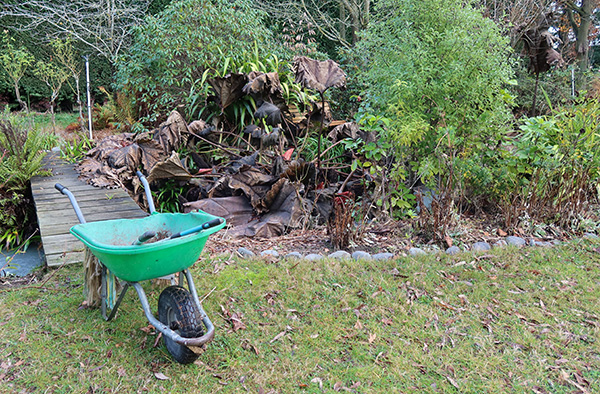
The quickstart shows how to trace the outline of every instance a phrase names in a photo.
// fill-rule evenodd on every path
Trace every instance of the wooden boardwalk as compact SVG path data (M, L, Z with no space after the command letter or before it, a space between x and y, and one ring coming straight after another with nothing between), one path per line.
M84 245L69 232L70 227L79 223L75 213L67 196L63 195L54 188L55 183L59 183L68 188L75 196L87 222L124 218L137 218L147 216L123 189L104 189L93 187L78 179L78 173L74 170L74 165L61 159L58 154L50 152L44 160L44 168L52 172L52 176L46 177L34 177L31 181L32 192L37 212L37 216L47 265L54 266L78 262L82 262Z

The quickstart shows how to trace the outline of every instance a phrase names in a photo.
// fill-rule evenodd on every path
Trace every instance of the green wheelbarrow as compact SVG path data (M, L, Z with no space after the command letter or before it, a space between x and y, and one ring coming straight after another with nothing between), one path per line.
M56 183L55 188L68 197L80 222L71 228L70 232L84 243L98 259L102 266L101 305L102 315L106 321L113 319L122 300L129 287L133 287L137 293L148 321L162 334L168 351L176 361L183 364L192 363L204 349L204 345L214 338L214 326L206 314L199 300L189 268L196 262L209 236L225 226L225 220L201 211L186 214L176 213L156 213L148 183L144 176L138 170L137 174L143 184L150 211L150 216L137 219L120 219L87 223L73 194L64 186ZM178 273L179 285L167 287L159 296L158 305L158 320L152 312L145 293L139 282L162 277ZM108 304L107 287L112 274L125 283L109 314L107 315ZM184 276L188 289L184 287Z

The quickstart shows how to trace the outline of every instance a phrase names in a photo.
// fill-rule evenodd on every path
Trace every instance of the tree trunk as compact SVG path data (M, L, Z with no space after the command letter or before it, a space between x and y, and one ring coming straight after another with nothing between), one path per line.
M577 32L576 40L577 60L581 72L585 72L588 71L590 65L589 58L589 32L591 25L591 20L593 7L592 0L583 0L579 13L580 17L580 23Z
M579 74L588 71L590 65L589 58L589 32L592 25L592 12L594 8L594 0L582 0L580 7L570 2L567 3L567 14L572 28L575 34L576 40L576 58L579 69ZM575 18L575 12L580 18Z
M14 85L15 89L16 97L17 101L20 105L21 106L21 110L23 110L27 113L29 112L27 104L21 99L20 91L19 90L18 81L15 81Z
M54 100L52 100L50 104L51 119L53 127L53 131L55 134L56 130L55 114L54 109Z
M340 18L339 34L342 40L345 41L347 33L346 28L345 19L346 21L346 10L344 5L343 2L340 2L339 7L339 20Z

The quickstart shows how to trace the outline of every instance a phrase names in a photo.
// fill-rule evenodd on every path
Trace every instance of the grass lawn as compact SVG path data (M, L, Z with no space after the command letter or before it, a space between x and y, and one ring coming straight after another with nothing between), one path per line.
M204 259L193 270L200 296L207 295L204 306L217 328L215 339L196 363L185 366L172 362L162 342L155 346L157 336L148 326L134 291L129 292L115 321L104 323L98 310L82 309L82 267L72 266L47 273L53 276L40 288L32 287L0 290L0 392L97 393L168 392L310 393L333 392L381 393L600 393L600 242L578 241L556 248L503 249L484 255L431 255L384 262L364 261L276 262L222 258ZM146 284L154 310L161 289Z
M56 130L64 130L68 125L72 123L77 122L78 117L78 113L74 112L59 112L55 114ZM53 127L51 118L51 114L47 113L32 113L32 118L33 116L35 126L41 130L52 131Z

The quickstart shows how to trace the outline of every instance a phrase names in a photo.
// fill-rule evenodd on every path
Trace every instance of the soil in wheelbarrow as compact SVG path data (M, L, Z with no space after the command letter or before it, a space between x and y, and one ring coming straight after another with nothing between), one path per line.
M162 231L157 232L155 236L146 242L146 244L150 244L153 243L166 239L170 238L172 234L170 231L164 230Z

